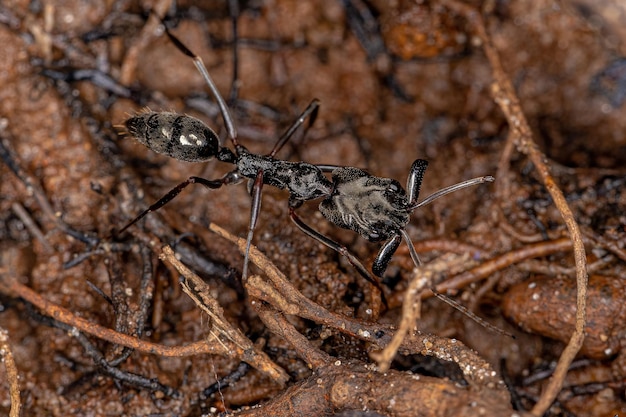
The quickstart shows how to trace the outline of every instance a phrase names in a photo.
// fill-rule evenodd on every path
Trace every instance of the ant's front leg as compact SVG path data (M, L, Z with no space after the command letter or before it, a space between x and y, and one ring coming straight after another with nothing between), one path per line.
M388 307L387 301L381 285L377 279L372 276L358 258L354 255L345 247L320 233L302 221L295 211L302 203L301 201L294 201L290 199L289 206L289 214L291 219L297 227L307 235L344 256L356 270L380 292L382 301L385 306Z

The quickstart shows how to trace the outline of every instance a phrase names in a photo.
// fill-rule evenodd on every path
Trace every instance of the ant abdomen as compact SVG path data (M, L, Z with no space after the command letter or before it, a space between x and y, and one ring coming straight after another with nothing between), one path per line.
M190 162L204 162L216 156L220 148L219 138L208 126L198 119L189 116L168 112L144 112L128 119L123 123L128 133L153 151L164 154L179 160Z

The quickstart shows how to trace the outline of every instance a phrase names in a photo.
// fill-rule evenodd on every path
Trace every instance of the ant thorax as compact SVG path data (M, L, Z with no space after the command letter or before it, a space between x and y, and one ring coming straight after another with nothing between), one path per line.
M370 241L375 242L385 240L397 235L409 222L411 211L407 194L398 181L388 178L375 177L360 169L351 167L336 168L332 174L334 190L332 195L321 202L319 209L323 216L333 223L343 228L355 231Z
M291 200L302 202L319 198L330 195L334 185L327 179L319 168L311 164L303 162L294 162L278 160L268 156L259 155L240 150L240 154L236 162L237 168L240 174L251 179L255 179L260 170L263 172L263 183L281 189L286 189L289 191Z

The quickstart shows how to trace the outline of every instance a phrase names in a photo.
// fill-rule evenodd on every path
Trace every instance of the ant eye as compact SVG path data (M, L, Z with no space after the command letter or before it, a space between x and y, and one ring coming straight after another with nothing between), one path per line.
M372 240L378 240L380 238L380 234L376 232L372 231L370 231L369 234L369 239Z

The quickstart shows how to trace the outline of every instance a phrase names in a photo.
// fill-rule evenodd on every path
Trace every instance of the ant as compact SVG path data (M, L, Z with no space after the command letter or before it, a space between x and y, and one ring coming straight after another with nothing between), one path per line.
M161 19L166 34L177 49L192 59L218 104L233 150L221 145L217 134L199 119L171 112L142 112L123 122L127 133L152 150L182 161L204 162L214 158L236 166L221 178L212 180L192 176L175 187L122 228L120 234L149 213L157 210L173 199L190 184L201 184L211 189L217 189L225 185L241 183L246 178L249 182L252 200L242 278L247 279L250 247L261 207L261 192L264 184L289 191L289 216L296 226L309 236L346 257L360 274L380 290L384 302L384 294L378 281L347 248L318 232L303 221L295 211L308 200L323 199L319 205L320 212L330 222L342 228L354 231L372 242L385 241L374 261L371 271L380 278L403 239L406 243L413 261L417 267L421 262L405 228L413 211L449 193L474 185L495 181L491 176L478 177L441 189L420 202L418 198L422 181L428 162L421 159L415 160L410 169L405 190L397 180L374 176L359 168L330 165L315 165L304 162L293 162L276 159L276 155L308 117L310 127L317 117L320 102L314 99L278 140L267 155L254 154L238 142L236 130L230 112L202 60L173 35Z

